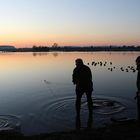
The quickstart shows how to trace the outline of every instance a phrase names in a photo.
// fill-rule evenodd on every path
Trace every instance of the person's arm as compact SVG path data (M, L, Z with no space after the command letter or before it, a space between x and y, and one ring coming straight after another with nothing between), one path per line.
M92 74L90 69L89 68L89 72L91 80L92 82Z
M138 71L137 80L137 92L140 92L140 71Z
M72 81L75 86L76 82L76 79L75 76L76 78L75 74L76 76L75 72L76 74L75 70L74 68L72 76Z
M93 86L92 75L91 69L89 67L89 75L91 83L92 90L93 90Z
M140 72L138 70L137 80L136 84L137 88L137 90L135 98L136 100L139 96L140 98Z

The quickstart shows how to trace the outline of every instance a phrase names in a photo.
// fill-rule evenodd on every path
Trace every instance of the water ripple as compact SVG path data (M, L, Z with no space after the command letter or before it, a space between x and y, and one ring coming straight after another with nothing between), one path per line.
M123 104L115 100L100 98L95 98L94 100L93 98L94 108L96 109L94 109L96 113L101 114L103 114L106 115L104 114L108 115L121 112L122 111L126 108Z
M20 128L20 123L19 118L13 115L0 115L0 130L7 129L5 128L10 129L19 130Z
M120 103L116 97L116 101L115 99L111 99L107 97L93 97L93 113L101 114L102 115L106 115L104 114L108 115L121 112L122 111L126 108L125 105L124 106L121 102ZM46 103L43 107L46 111L47 112L53 112L53 113L65 111L67 114L67 110L69 113L71 109L72 110L75 104L75 96L71 96L67 97L63 97L52 101L47 104ZM88 110L87 106L86 97L83 97L81 103L81 109L86 110Z

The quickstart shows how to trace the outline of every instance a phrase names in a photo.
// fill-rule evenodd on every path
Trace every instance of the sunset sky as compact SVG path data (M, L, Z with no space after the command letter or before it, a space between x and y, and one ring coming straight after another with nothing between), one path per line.
M0 0L0 45L13 45L18 48L21 47L31 47L34 45L43 45L50 46L56 42L61 46L68 45L78 45L82 46L89 45L140 45L140 0Z

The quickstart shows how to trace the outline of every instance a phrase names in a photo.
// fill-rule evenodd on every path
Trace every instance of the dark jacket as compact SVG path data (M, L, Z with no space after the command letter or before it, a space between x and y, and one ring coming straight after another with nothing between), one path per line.
M92 76L91 71L89 67L85 65L80 65L82 66L77 66L73 71L72 80L73 78L73 83L76 84L76 88L77 90L88 91L92 91L93 89Z
M138 72L137 77L137 88L140 93L140 68L137 68Z

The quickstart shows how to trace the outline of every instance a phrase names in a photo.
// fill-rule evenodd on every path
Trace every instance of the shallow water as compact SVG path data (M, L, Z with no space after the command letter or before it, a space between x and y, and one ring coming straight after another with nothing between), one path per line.
M1 66L0 79L0 128L10 128L20 130L24 135L29 135L59 131L70 130L75 128L75 96L75 88L71 81L72 81L72 73L75 66L74 61L77 58L82 58L87 65L91 68L93 79L94 88L93 95L93 101L94 105L93 112L93 118L92 127L97 127L111 123L110 120L111 117L124 117L137 118L136 100L134 100L136 89L136 78L137 74L135 60L139 53L137 52L76 52L50 52L48 53L0 53L0 62ZM81 127L83 128L87 127L88 115L88 111L85 94L82 99L81 110Z

